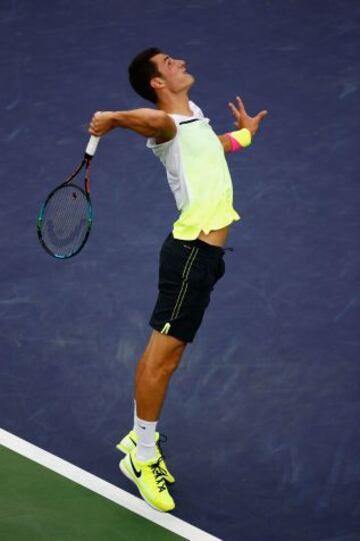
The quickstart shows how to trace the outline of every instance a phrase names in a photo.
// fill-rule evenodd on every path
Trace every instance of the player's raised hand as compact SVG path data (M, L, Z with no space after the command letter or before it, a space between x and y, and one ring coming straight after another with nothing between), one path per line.
M89 126L89 130L88 130L91 135L100 136L104 135L114 127L113 116L113 112L109 111L105 112L97 111L93 116Z
M250 131L252 136L254 136L258 130L259 126L261 122L265 117L268 114L266 110L259 112L256 116L252 117L248 115L246 111L243 103L240 97L238 95L236 98L236 105L230 102L228 105L230 110L235 118L234 125L239 129L246 128Z

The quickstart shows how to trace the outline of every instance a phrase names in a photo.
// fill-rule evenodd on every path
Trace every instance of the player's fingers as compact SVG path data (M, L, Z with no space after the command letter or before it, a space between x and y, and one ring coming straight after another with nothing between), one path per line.
M240 97L238 95L236 98L238 106L239 111L241 112L245 112L245 108L243 103Z
M90 123L89 129L89 133L92 135L98 136L101 135L100 132L98 123L95 118L94 116L92 120Z
M93 116L91 122L94 125L92 126L96 126L100 123L98 122L101 121L102 113L101 111L98 111L93 114Z
M236 118L238 114L238 111L234 105L232 104L234 103L229 102L228 105L230 110L233 114Z
M94 113L92 117L90 122L90 126L94 127L96 125L97 121L97 113Z
M267 116L268 112L267 110L262 110L264 111L259 112L257 116L257 119L260 121Z

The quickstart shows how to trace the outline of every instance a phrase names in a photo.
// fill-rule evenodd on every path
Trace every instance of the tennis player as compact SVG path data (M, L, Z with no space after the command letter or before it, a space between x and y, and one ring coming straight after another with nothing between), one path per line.
M237 97L236 104L228 103L234 118L236 130L222 135L216 135L201 109L189 99L189 92L194 83L194 76L189 73L185 61L173 58L157 48L149 48L137 55L129 66L129 78L134 91L154 104L156 108L143 108L125 111L95 113L91 121L89 131L91 135L102 136L115 127L130 129L147 138L147 146L160 159L166 170L168 182L180 214L161 247L159 268L158 297L149 323L153 330L137 367L135 382L134 428L116 446L126 454L119 464L122 472L136 484L143 498L153 507L161 511L170 511L176 506L167 486L175 481L168 469L161 452L157 427L170 379L179 364L187 344L193 341L201 323L215 284L225 273L223 256L230 225L241 218L233 207L233 188L225 154L241 151L250 144L267 112L263 110L253 117L247 114L241 99Z

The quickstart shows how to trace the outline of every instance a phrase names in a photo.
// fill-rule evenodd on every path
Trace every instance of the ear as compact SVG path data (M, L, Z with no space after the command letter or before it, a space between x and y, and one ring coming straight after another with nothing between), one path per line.
M163 79L159 77L155 77L150 80L150 86L156 90L156 89L160 89L164 87L165 85L165 83Z

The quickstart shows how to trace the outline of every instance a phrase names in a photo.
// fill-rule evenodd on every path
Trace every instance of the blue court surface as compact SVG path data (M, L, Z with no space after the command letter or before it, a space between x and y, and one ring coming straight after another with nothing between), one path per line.
M132 396L135 367L151 332L148 322L157 294L158 252L178 213L166 181L165 170L145 146L145 139L128 131L114 130L101 141L92 168L93 231L84 251L66 262L53 259L42 250L36 237L35 219L44 197L78 164L88 139L87 126L96 110L123 110L150 106L135 95L127 80L127 65L145 47L158 46L176 58L184 58L196 79L190 98L202 108L217 133L231 132L233 119L226 104L240 94L250 114L266 109L270 112L249 150L228 158L234 185L234 206L243 219L232 227L225 258L226 274L217 286L199 332L172 381L159 427L167 436L165 456L178 481L172 492L177 505L173 515L225 541L358 541L360 537L359 198L359 97L360 3L354 0L163 0L122 2L113 0L1 0L0 7L1 124L0 275L0 427L136 496L138 491L119 471L116 444L132 425Z

